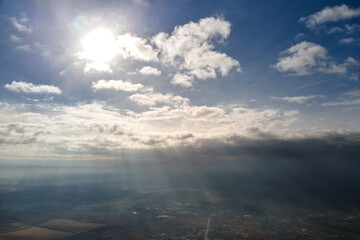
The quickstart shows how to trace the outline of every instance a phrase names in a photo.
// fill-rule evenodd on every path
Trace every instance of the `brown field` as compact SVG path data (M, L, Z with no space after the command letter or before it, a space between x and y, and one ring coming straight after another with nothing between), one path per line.
M0 227L0 234L3 233L11 232L27 228L31 227L31 226L26 224L20 223L7 223L5 224L1 224Z
M68 232L75 233L85 232L90 230L104 226L103 224L97 224L84 222L71 220L65 219L54 219L41 224L41 226L49 228Z
M40 240L38 239L45 240L50 240L63 238L74 234L71 233L60 231L49 229L38 227L33 226L28 228L16 231L0 234L0 240L25 240L23 239L30 240Z

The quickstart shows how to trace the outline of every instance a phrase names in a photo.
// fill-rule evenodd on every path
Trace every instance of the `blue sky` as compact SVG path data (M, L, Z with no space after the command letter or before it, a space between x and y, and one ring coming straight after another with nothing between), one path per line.
M227 141L232 135L258 139L265 133L281 138L315 136L331 132L358 132L360 110L360 5L355 1L138 1L0 1L1 42L0 75L0 150L2 158L23 157L35 157L104 158L117 156L124 151L196 145L205 139Z

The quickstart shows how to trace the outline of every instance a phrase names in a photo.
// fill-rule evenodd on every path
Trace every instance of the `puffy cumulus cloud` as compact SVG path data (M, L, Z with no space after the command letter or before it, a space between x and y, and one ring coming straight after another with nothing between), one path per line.
M279 58L277 63L271 67L273 67L281 72L289 72L290 75L295 75L300 76L312 74L317 72L331 74L343 74L347 72L346 63L342 64L336 64L335 62L331 61L328 55L327 49L317 44L305 41L297 44L282 52L281 53L282 57Z
M274 109L251 109L239 106L195 106L179 104L170 106L152 107L145 111L138 113L131 111L118 109L101 102L95 102L88 104L80 103L71 106L58 104L44 104L40 103L22 104L16 104L0 103L0 151L3 157L14 155L39 156L84 157L113 154L119 153L125 149L152 149L160 147L170 147L193 144L200 139L224 139L234 135L239 135L252 137L257 136L252 129L260 128L264 131L288 131L288 126L299 117L297 112Z
M326 7L322 10L306 17L300 17L299 22L305 23L306 27L313 30L317 28L318 26L328 22L336 22L341 20L345 20L360 16L360 8L354 9L349 8L347 5L343 4L344 5L331 7Z
M130 59L149 62L155 61L164 64L169 64L176 68L176 72L183 72L182 76L176 74L171 82L185 87L190 87L195 77L199 79L215 78L219 75L223 76L227 76L230 70L234 68L239 72L242 71L239 62L226 54L216 51L214 43L223 43L229 37L231 24L227 21L221 18L210 17L201 19L197 22L191 22L182 26L176 26L171 34L162 32L152 37L150 42L146 39L134 35L130 33L123 34L116 36L114 47L104 47L112 58L118 55L125 59ZM109 55L98 50L103 47L99 45L99 49L95 51L90 48L74 53L78 58L89 61L85 66L84 73L91 70L112 72L106 61L93 62L96 60L88 57L92 55L96 57ZM161 75L161 70L148 66L146 66L137 72L149 75ZM90 54L87 52L93 53L97 54Z
M31 33L33 31L33 27L28 24L28 19L26 18L20 18L20 19L13 17L9 17L10 21L15 29L20 32L26 32Z
M240 71L241 71L240 65L238 61L230 57L224 53L214 51L215 45L214 47L213 41L223 42L229 35L231 23L220 18L209 17L202 19L197 23L191 22L182 26L177 26L170 35L162 32L153 37L152 41L160 51L161 60L165 63L169 63L181 69L186 70L188 75L193 75L200 79L215 78L218 71L222 76L226 76L231 69L235 67Z
M4 87L9 90L12 91L19 93L21 92L26 93L36 93L55 94L60 95L62 92L59 88L52 85L36 85L32 83L24 82L18 82L14 81L10 84L5 84Z
M321 97L321 98L325 97L322 95L311 95L307 96L302 96L288 97L290 96L282 97L270 97L273 99L277 100L286 101L290 103L295 103L302 104L307 102L313 99Z
M194 77L195 76L185 74L177 73L173 76L173 77L171 81L172 84L175 85L179 85L185 87L191 87L193 85Z
M102 89L111 89L124 91L131 92L137 91L143 88L144 86L141 84L134 84L130 82L121 80L100 80L96 82L92 82L92 87L94 90L95 91Z
M157 61L158 59L157 54L158 56L158 54L157 50L153 48L150 44L148 44L146 39L143 39L139 37L131 35L130 33L125 33L127 34L117 36L117 47L120 54L121 55L125 58L131 58L139 60L148 61Z
M157 76L161 75L161 71L156 68L150 66L146 66L139 70L140 73L146 75L153 75Z
M184 98L180 96L175 96L171 93L164 94L160 93L157 93L150 91L149 92L134 94L129 97L129 99L135 102L140 105L151 106L153 106L159 103L161 103L169 105L173 105L177 106L186 105L190 102L188 98Z

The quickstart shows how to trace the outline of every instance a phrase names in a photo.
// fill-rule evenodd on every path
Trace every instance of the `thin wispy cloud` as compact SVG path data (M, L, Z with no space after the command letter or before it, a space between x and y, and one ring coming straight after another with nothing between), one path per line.
M128 92L132 92L137 91L143 88L144 86L141 84L134 84L128 81L118 80L100 80L96 82L92 82L92 88L96 91L103 89L111 89L124 91Z
M5 84L4 87L5 88L11 91L19 93L32 93L37 94L35 93L44 94L53 94L60 95L62 92L59 88L52 85L40 85L42 84L37 85L27 82L19 82L13 81L13 82L9 84Z
M326 7L322 10L306 17L300 17L299 22L305 23L306 27L310 29L314 30L319 26L328 22L335 22L343 20L347 20L355 17L359 17L360 15L360 8L353 9L348 7L347 5L343 4L343 5L331 7Z
M308 96L297 96L289 97L291 96L281 97L270 97L273 99L277 100L286 101L290 103L294 103L303 104L311 100L318 98L322 98L325 96L321 95L310 95Z
M15 29L20 32L24 32L31 33L33 32L33 27L29 25L28 24L28 19L26 18L20 18L20 19L13 17L9 17L10 21Z

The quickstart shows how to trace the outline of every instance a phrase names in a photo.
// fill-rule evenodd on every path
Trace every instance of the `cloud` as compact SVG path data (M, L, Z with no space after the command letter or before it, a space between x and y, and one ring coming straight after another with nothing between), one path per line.
M92 87L94 90L95 91L102 89L111 89L124 91L131 92L137 91L143 88L144 86L141 84L133 84L130 82L125 81L121 80L100 80L96 82L92 82Z
M148 6L149 2L148 4L148 1L144 0L133 0L133 1L136 5L147 6Z
M165 103L160 107L151 107L147 110L138 113L109 106L103 102L83 103L79 102L73 105L66 105L55 103L48 104L37 102L26 104L0 103L0 151L4 157L12 155L37 156L51 156L88 158L91 154L92 158L100 155L115 154L127 149L151 149L161 147L174 147L194 144L201 139L215 139L224 140L236 134L251 137L258 137L258 134L254 134L253 128L260 128L264 131L271 131L290 134L289 125L298 119L298 111L285 111L277 109L253 109L237 106L191 106L188 99L168 94L148 93L148 98L157 103Z
M109 64L102 62L87 62L84 68L84 73L88 73L93 71L98 72L107 72L111 73L113 72Z
M237 68L238 71L241 71L240 65L238 61L228 56L224 53L215 51L213 41L222 42L229 37L231 23L220 18L209 17L209 18L200 19L197 23L191 22L182 26L176 26L174 30L170 35L163 32L158 34L152 38L152 42L156 45L160 52L161 61L170 64L186 71L186 74L195 76L200 79L215 78L217 77L217 73L219 73L225 77L232 68Z
M125 58L132 58L137 60L150 61L158 61L158 56L157 58L158 52L152 46L148 44L146 39L143 39L139 37L131 35L130 33L125 33L127 34L117 36L117 47L120 55L121 55Z
M353 91L346 92L345 95L350 96L360 97L360 90L351 90Z
M349 8L347 5L343 4L344 5L332 7L326 7L322 10L306 17L300 17L299 22L305 23L306 27L312 30L315 30L318 26L328 22L336 22L342 20L347 20L356 17L360 16L360 8L354 9Z
M172 110L171 113L175 116L179 116L185 118L198 118L196 119L203 118L207 119L214 118L223 117L225 113L225 110L221 108L217 107L197 106L185 106L185 107L177 109Z
M210 17L201 19L197 23L191 22L182 26L176 26L171 34L162 32L152 37L150 42L146 39L134 35L130 33L122 34L117 36L113 51L110 51L115 55L119 55L126 59L131 59L148 62L159 62L169 65L184 73L182 79L178 75L172 82L188 88L191 79L195 80L195 77L199 79L215 78L219 75L226 76L234 67L238 72L242 71L239 62L226 54L215 50L215 43L220 44L224 44L230 33L230 23L221 18ZM98 63L92 62L85 65L84 73L91 70L111 72L110 66L103 62ZM145 74L160 75L161 71L149 66L140 69L140 73ZM80 51L75 54L81 59L85 59L89 60L84 52Z
M14 27L17 31L22 32L26 32L31 33L33 31L33 27L31 26L27 26L28 19L26 18L24 18L18 19L14 17L9 17L10 21Z
M328 53L326 49L320 45L305 41L302 42L297 44L282 52L281 53L282 57L278 58L278 62L272 66L276 69L281 72L289 72L290 75L294 75L299 76L309 75L317 72L331 74L342 74L347 72L346 64L337 64L330 60Z
M140 73L146 75L153 75L157 76L161 75L161 71L156 68L150 66L146 66L139 70Z
M352 100L339 101L335 102L327 102L322 104L322 106L343 106L356 105L360 105L360 99L356 99Z
M32 47L31 49L30 45L26 44L22 44L24 45L20 45L14 48L15 50L28 51L26 52L32 51Z
M14 81L10 84L5 84L4 87L9 90L12 91L19 93L21 92L26 93L38 93L55 94L59 95L62 93L60 89L59 88L52 85L34 85L33 83L23 82L18 82Z
M343 31L345 30L340 27L334 27L330 28L330 29L326 31L326 33L331 34L333 34L339 32L345 32Z
M338 43L343 44L350 44L354 42L356 40L353 38L344 38L338 41L340 42Z
M294 38L295 41L298 41L305 38L306 36L306 34L302 33L298 33Z
M360 32L360 25L358 24L353 24L351 25L347 24L345 25L346 33L348 34L352 34Z
M151 106L153 106L159 103L162 103L168 105L174 105L176 106L187 105L189 101L189 99L181 97L182 96L175 96L171 93L164 94L151 92L146 92L148 93L139 94L135 94L130 96L129 99L135 102L140 105Z
M360 74L357 72L350 74L349 79L353 81L357 81L355 82L359 81L359 78Z
M21 38L14 35L10 35L10 40L13 42L18 43L22 42L22 39Z
M194 77L195 76L180 73L176 73L173 77L171 83L171 84L175 85L179 85L183 87L191 87L193 85Z
M290 96L282 97L270 97L273 99L277 100L286 101L290 103L295 103L302 104L308 102L310 100L320 97L325 97L322 95L310 95L308 96L302 96L288 97Z
M341 32L339 33L344 33L349 34L347 35L354 34L360 32L360 26L359 24L355 24L349 25L350 24L345 24L345 28L337 27L333 27L326 31L326 33L331 34Z
M327 102L323 103L322 106L330 107L341 106L345 106L360 105L360 91L358 90L353 90L351 91L346 92L342 95L345 97L340 98L339 101Z

